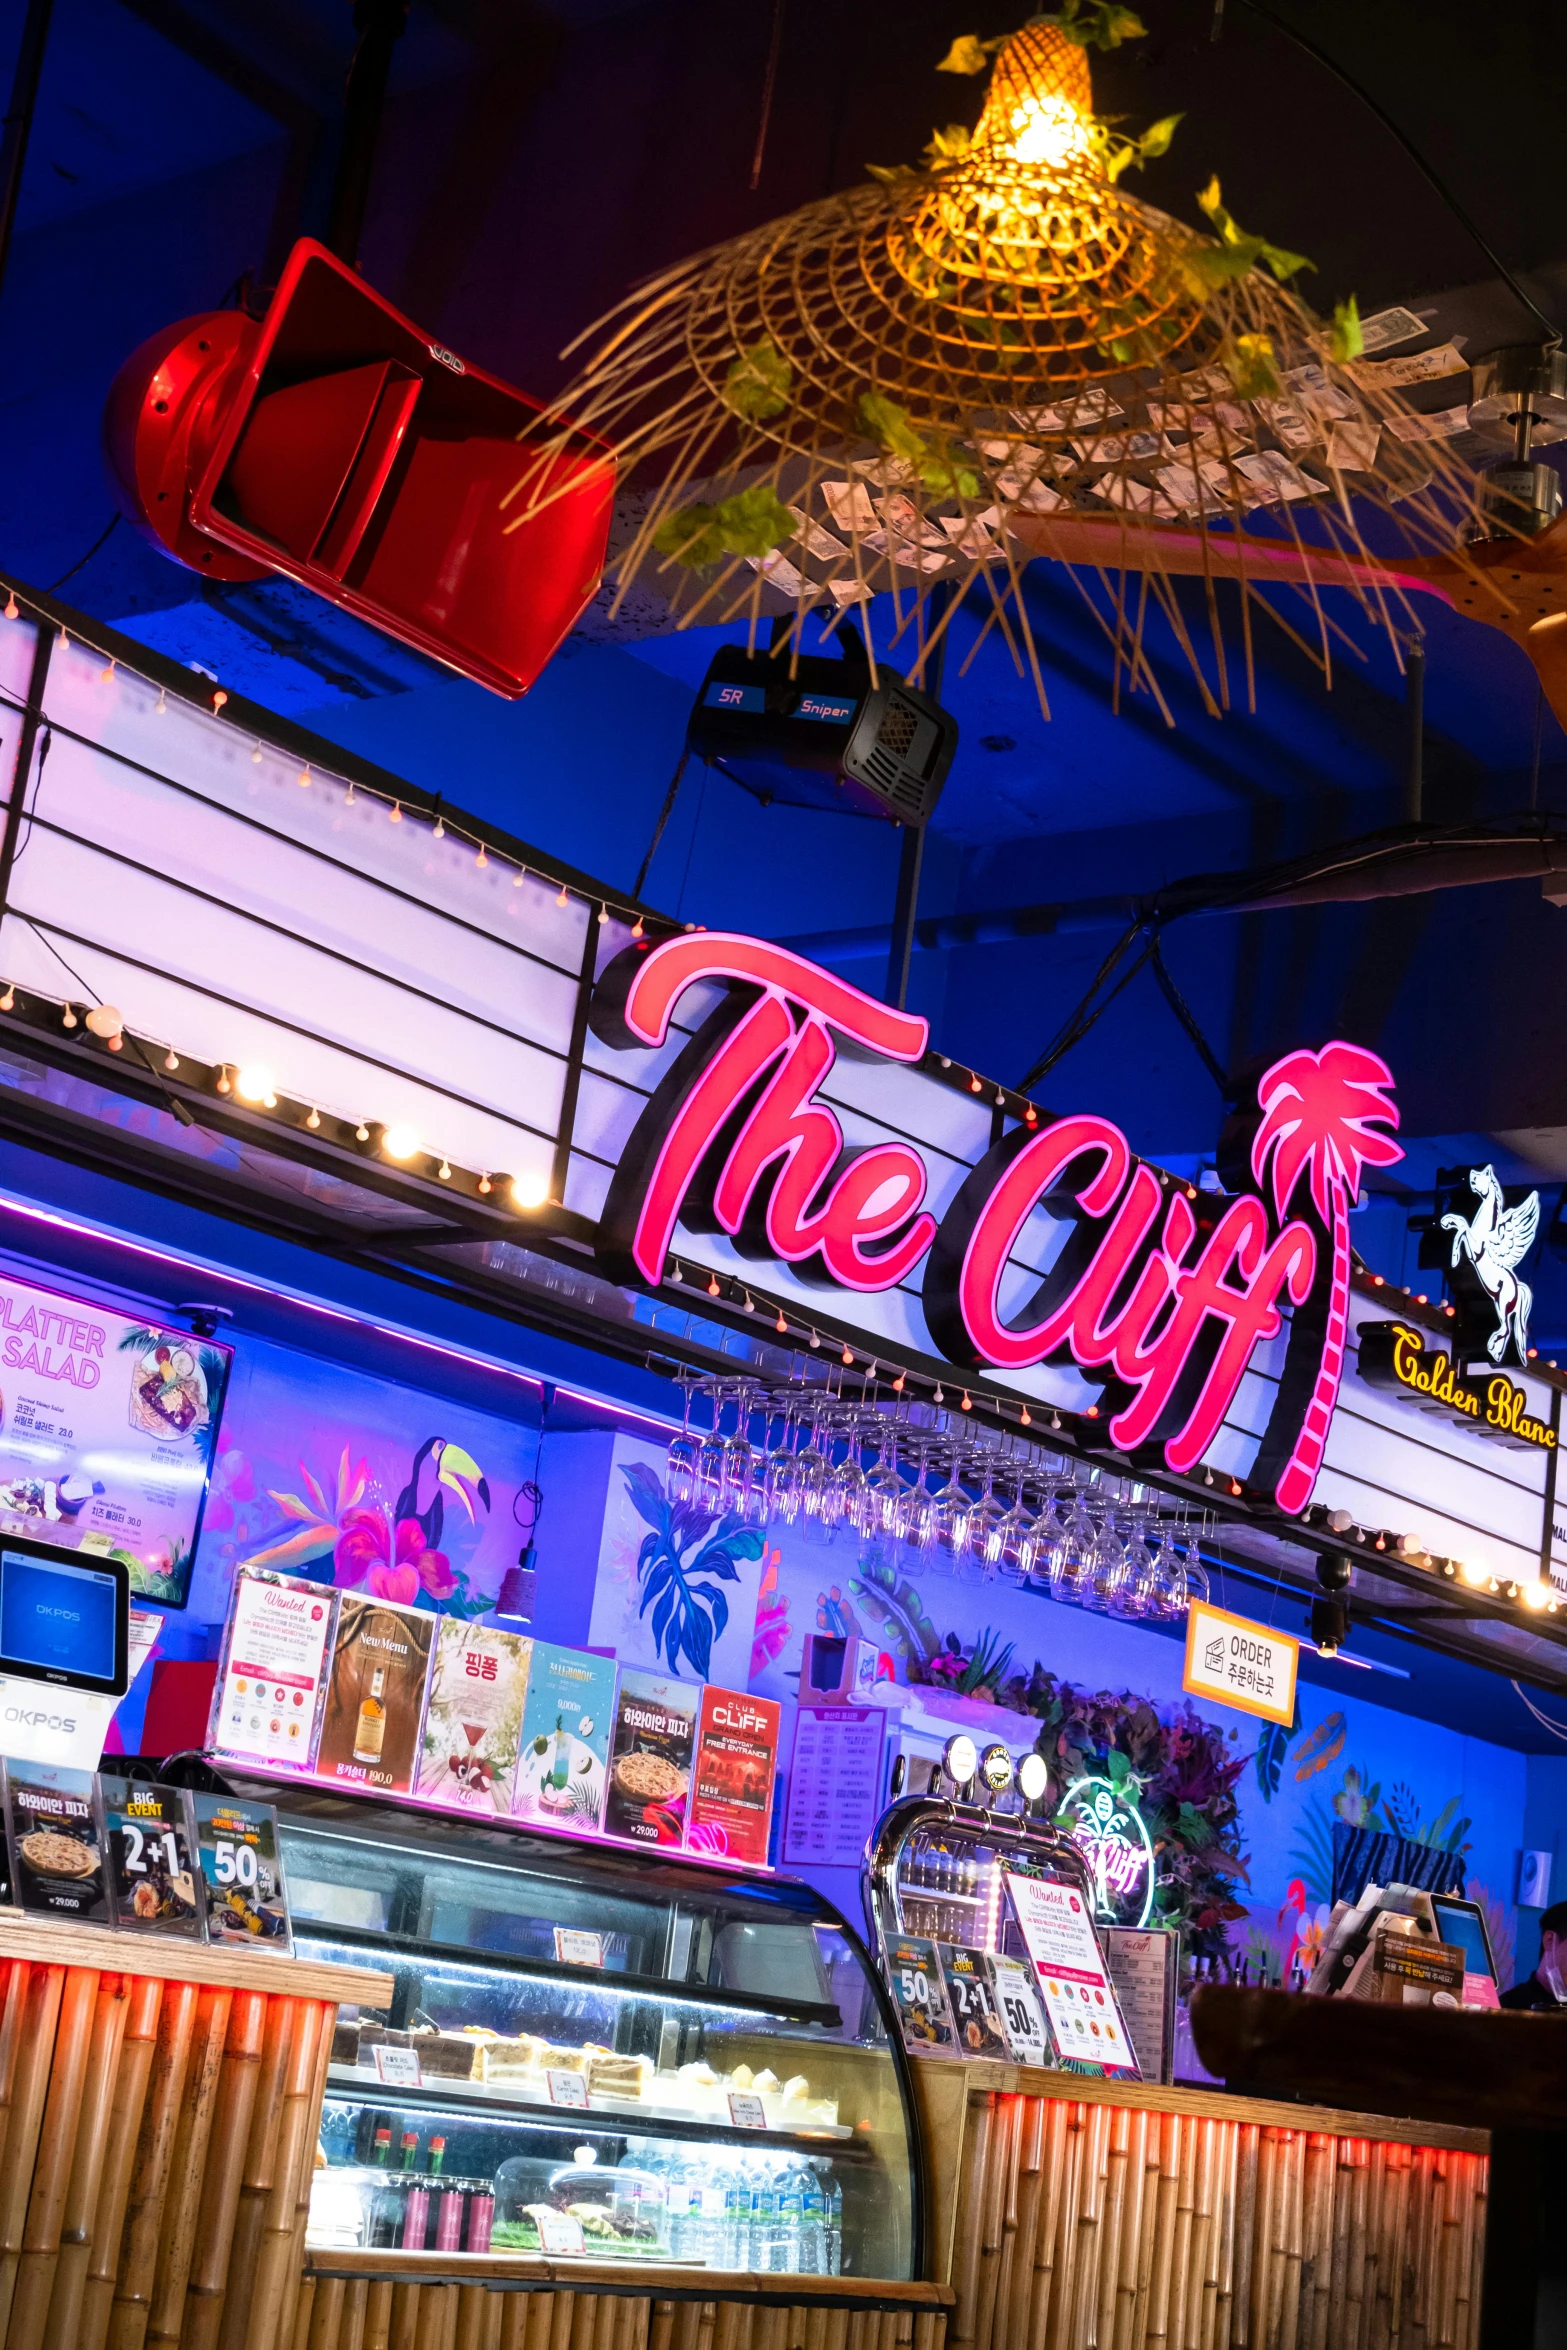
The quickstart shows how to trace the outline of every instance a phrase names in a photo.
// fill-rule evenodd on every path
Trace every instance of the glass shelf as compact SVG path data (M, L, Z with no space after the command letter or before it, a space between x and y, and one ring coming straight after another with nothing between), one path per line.
M506 1826L425 1818L370 1799L272 1785L298 1951L392 1975L392 2003L379 2012L341 2007L326 2089L309 2239L322 2248L382 2244L454 2253L537 2249L552 2258L675 2260L687 2265L903 2281L920 2274L920 2219L909 2078L886 1992L856 1932L808 1887L601 1844L572 1845ZM372 2051L408 2048L421 2064L418 2088L382 2079ZM550 2074L579 2078L587 2103L551 2101Z

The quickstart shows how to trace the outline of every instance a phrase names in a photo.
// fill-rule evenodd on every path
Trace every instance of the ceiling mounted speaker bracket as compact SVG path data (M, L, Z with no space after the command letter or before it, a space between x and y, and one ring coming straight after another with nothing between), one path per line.
M526 692L580 616L602 578L615 480L613 459L601 441L556 418L534 446L527 506L513 505L522 441L539 428L539 404L431 338L321 244L302 239L289 256L263 321L227 312L165 330L128 360L112 388L105 420L106 453L118 493L135 521L172 555L204 576L235 580L284 575L410 647L509 698Z
M205 577L230 582L255 581L267 577L270 565L219 544L190 521L191 485L200 478L218 438L228 396L242 376L261 328L239 309L187 318L149 338L125 361L114 380L103 418L104 458L120 508L158 549Z

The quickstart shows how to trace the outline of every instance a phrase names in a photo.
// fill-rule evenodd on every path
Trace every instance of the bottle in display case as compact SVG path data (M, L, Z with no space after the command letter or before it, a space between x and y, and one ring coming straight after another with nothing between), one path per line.
M279 1831L300 1954L392 1973L396 1994L385 2012L341 2010L326 2081L309 2229L311 2243L467 2255L489 2248L559 2260L905 2281L917 2273L919 2222L908 2071L888 1997L856 1933L807 1886L754 1878L654 1849L562 1840L478 1819L437 1819L324 1788L288 1787L279 1805Z

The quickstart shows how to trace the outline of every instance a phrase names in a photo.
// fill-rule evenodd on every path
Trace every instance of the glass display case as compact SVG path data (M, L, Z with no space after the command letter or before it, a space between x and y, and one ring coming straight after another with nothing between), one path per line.
M906 2280L921 2273L918 2188L908 2074L885 1989L856 1934L810 1888L645 1853L439 1819L328 1792L256 1787L277 1805L296 1949L303 1955L391 1971L397 1988L389 2012L341 2010L328 2075L308 2241L317 2248L538 2252L554 2259L669 2261L719 2270Z

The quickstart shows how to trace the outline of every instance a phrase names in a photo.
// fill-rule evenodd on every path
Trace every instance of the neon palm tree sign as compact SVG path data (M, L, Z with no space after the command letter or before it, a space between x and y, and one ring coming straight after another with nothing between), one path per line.
M923 1152L902 1136L851 1149L833 1106L819 1097L843 1042L860 1057L918 1065L929 1046L926 1022L885 1005L781 946L728 932L641 941L612 960L597 984L589 1021L612 1049L663 1049L686 991L717 982L724 992L657 1083L616 1163L597 1237L598 1258L615 1279L658 1283L678 1228L724 1236L741 1257L785 1264L804 1280L861 1296L910 1283L921 1265L921 1305L934 1348L959 1367L1017 1372L1050 1362L1072 1363L1105 1385L1110 1442L1129 1455L1157 1446L1171 1472L1190 1474L1212 1446L1258 1349L1287 1331L1279 1385L1251 1474L1292 1515L1309 1502L1345 1364L1350 1270L1348 1219L1364 1170L1400 1160L1391 1072L1373 1052L1342 1041L1285 1055L1261 1076L1254 1103L1231 1119L1219 1148L1229 1194L1203 1195L1136 1157L1121 1130L1097 1114L1074 1114L1015 1125L974 1164L939 1220L926 1204L931 1182ZM1039 1209L1070 1229L1023 1308L1003 1311L1001 1289L1015 1283L1025 1230Z

